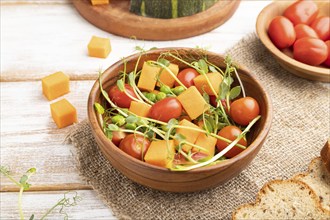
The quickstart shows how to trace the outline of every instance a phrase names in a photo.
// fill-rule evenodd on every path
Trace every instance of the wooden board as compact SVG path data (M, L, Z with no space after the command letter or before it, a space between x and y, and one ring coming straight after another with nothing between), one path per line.
M108 32L118 35L130 38L135 37L139 39L150 40L170 40L186 38L202 34L214 29L228 20L235 12L241 0L234 0L220 1L210 8L200 13L190 16L171 19L158 19L139 16L129 12L129 0L111 0L111 4L107 5L92 6L89 0L81 0L79 1L73 0L73 4L81 15L92 24Z

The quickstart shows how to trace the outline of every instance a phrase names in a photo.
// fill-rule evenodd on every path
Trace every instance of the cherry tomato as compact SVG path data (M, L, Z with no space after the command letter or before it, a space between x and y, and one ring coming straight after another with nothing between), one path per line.
M286 18L282 16L276 16L271 22L269 26L268 31L269 36L276 47L280 49L286 48L291 46L294 42L296 38L296 36L293 24Z
M121 139L124 139L126 135L126 133L121 131L115 131L113 132L112 133L112 137L111 141L117 146L119 146L121 141L123 140Z
M216 97L214 96L209 96L210 98L210 103L213 107L217 107ZM221 102L224 107L225 112L228 114L229 114L226 100L221 100ZM230 104L233 102L229 101Z
M316 32L321 40L326 41L326 40L330 40L330 17L324 16L322 16L317 18L312 22L311 26Z
M119 146L120 149L124 151L124 152L137 159L142 160L146 152L150 145L150 141L146 138L140 135L130 134L129 134L122 140Z
M257 101L254 98L250 97L244 97L239 99L238 99L233 102L230 107L230 115L235 122L239 124L244 126L249 124L249 122L259 115L260 110L259 109L259 105Z
M123 108L129 108L132 100L129 96L128 97L124 91L120 91L117 85L115 85L111 87L108 93L111 100L112 101L120 107ZM126 84L125 83L125 88L127 92L128 93L133 97L137 98L137 97L134 92L132 87L130 85Z
M324 62L325 65L329 67L330 67L330 40L329 40L325 42L327 46L328 50L328 56L326 60Z
M314 29L309 26L305 24L299 24L294 27L296 34L296 40L299 39L306 37L308 37L319 38L317 33L316 33Z
M242 132L238 127L230 125L223 128L218 132L218 135L232 141L234 141ZM227 157L231 158L235 156L244 150L244 149L235 146L225 154L223 154ZM216 145L218 150L221 151L227 147L230 143L228 143L219 139L218 140ZM245 139L243 138L239 140L238 144L240 144L244 146L247 146L247 143Z
M172 97L168 97L164 99L159 101L152 105L152 106L149 112L149 117L160 121L167 122L171 119L173 118L177 118L181 115L182 111L182 106L181 104L176 98Z
M297 1L291 5L284 11L283 15L289 19L294 25L301 24L305 24L309 25L317 16L319 11L318 7L313 1L303 0L299 0L301 1Z
M310 38L306 37L308 38L303 38L296 41L293 47L293 49L294 59L307 64L316 66L321 64L322 63L327 59L328 55L328 50L327 46L324 41L320 40L321 39Z
M194 69L192 68L187 68L185 69L184 69L178 73L177 78L188 88L194 85L193 79L200 74ZM175 82L175 86L179 86L179 83L177 82Z

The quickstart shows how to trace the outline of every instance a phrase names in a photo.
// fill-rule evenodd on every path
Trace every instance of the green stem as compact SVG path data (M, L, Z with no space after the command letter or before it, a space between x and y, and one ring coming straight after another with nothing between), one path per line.
M2 172L3 176L4 175L11 181L16 185L19 187L21 187L21 184L15 180L9 175L5 172Z
M22 196L24 189L24 188L22 185L20 188L18 200L18 205L20 217L21 220L24 220L24 217L22 207Z
M171 168L171 170L176 171L186 171L202 167L210 164L216 161L234 147L238 143L240 139L244 137L246 134L251 128L261 117L260 115L259 115L250 122L249 124L240 135L238 135L236 139L224 149L217 154L209 160L204 162L200 163L190 166L182 166L178 165L173 168Z
M58 205L62 203L67 199L64 198L62 199L58 202L52 207L48 210L47 211L41 218L40 220L44 220Z

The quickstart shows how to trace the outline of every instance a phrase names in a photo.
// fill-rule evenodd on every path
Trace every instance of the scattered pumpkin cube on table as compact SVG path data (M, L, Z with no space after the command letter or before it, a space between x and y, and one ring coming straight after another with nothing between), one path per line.
M93 57L102 58L106 58L109 54L111 51L111 47L110 40L111 39L98 37L93 35L88 45L88 52L89 56Z
M57 98L69 92L70 91L69 82L69 76L61 72L57 72L43 78L42 79L42 91L46 98L51 101L52 100Z
M103 5L111 3L110 2L110 0L91 0L92 5Z
M62 99L58 101L51 104L50 105L51 113L52 117L58 128L62 128L70 125L77 122L77 114L76 109L70 102L65 99Z

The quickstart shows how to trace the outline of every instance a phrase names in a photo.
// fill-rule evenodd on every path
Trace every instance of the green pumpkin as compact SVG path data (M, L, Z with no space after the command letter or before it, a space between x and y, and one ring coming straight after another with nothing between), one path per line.
M167 19L180 17L189 16L203 11L214 5L218 0L130 0L130 12L143 16L157 18L163 18Z

